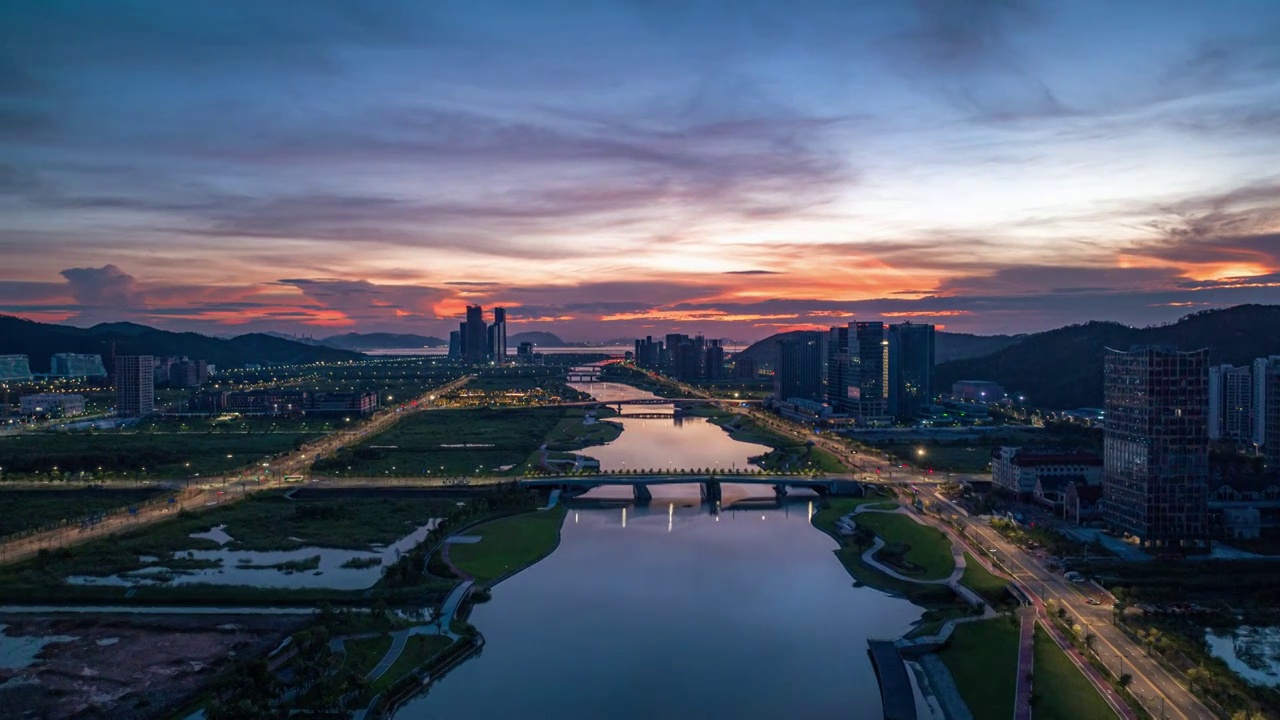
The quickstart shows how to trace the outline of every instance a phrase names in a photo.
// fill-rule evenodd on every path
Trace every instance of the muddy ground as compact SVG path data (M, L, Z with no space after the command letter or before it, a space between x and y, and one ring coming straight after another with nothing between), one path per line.
M79 615L29 616L0 616L0 624L7 624L6 636L73 636L74 640L46 645L30 667L15 670L0 667L0 715L6 718L36 719L54 718L142 720L167 716L195 698L233 658L263 656L279 645L284 638L311 620L300 616Z

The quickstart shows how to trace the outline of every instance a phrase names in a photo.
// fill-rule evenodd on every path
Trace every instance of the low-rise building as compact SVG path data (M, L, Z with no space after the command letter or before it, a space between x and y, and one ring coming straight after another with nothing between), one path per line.
M48 393L42 393L24 396L20 400L21 414L44 417L70 417L85 414L85 398L80 394Z
M1280 474L1274 470L1262 471L1258 466L1244 462L1213 463L1210 471L1208 508L1210 525L1214 536L1231 539L1247 539L1280 534Z
M1028 498L1036 496L1038 482L1044 481L1049 494L1061 502L1065 501L1065 486L1058 480L1069 479L1082 482L1087 485L1101 485L1103 462L1100 457L1089 453L1057 450L1042 450L1005 446L992 453L992 478L995 486Z
M963 380L953 383L951 390L951 396L957 399L984 402L993 402L1003 399L1007 394L1004 387L993 381L975 380Z
M330 393L313 395L306 402L305 413L311 415L336 415L340 414L369 415L375 412L379 408L377 392L352 392L350 393Z

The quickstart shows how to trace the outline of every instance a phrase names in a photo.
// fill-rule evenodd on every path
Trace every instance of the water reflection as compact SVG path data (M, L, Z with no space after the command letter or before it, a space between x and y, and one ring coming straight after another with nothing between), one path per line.
M812 503L801 499L769 508L727 509L713 516L707 506L668 502L666 507L578 508L563 529L561 545L549 558L497 586L489 603L477 606L470 619L487 638L484 654L453 670L426 695L412 700L394 716L399 720L426 718L686 718L877 717L881 713L877 686L866 652L866 637L897 637L921 614L915 606L867 588L856 588L833 554L835 542L809 525Z

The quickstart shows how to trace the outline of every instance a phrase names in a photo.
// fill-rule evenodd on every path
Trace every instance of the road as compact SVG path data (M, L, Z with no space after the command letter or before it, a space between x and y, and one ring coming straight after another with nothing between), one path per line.
M462 387L475 376L465 376L428 392L415 400L381 411L356 427L332 433L266 465L262 470L270 472L265 480L223 478L221 483L206 481L203 485L186 488L174 494L175 502L144 506L135 514L125 513L111 515L94 525L82 528L69 526L16 539L0 544L0 565L25 560L44 549L74 545L163 520L180 510L201 511L224 503L236 501L254 492L285 486L283 477L300 474L314 462L344 447L386 430L402 418L423 411L435 409L435 398ZM259 467L247 469L256 475Z
M1051 599L1067 610L1067 614L1096 635L1095 652L1113 675L1128 673L1132 676L1131 692L1155 719L1215 720L1216 716L1154 660L1148 656L1143 648L1113 624L1109 596L1089 584L1074 583L1046 568L1040 560L1007 541L985 522L962 512L939 494L933 493L938 501L954 510L956 520L965 526L970 537L976 539L983 548L995 548L997 557L1023 586L1043 602ZM814 442L816 446L835 454L843 463L864 473L879 472L876 479L911 473L911 469L901 467L868 453L855 453L845 441L810 433L808 429L756 410L735 406L734 411L749 415L768 427ZM691 394L707 394L674 381L674 385ZM1087 600L1095 596L1102 604L1090 605ZM917 475L922 484L929 484L923 473ZM954 474L953 479L965 480L969 475Z
M1109 597L1089 583L1074 583L1048 569L1040 560L1009 542L982 520L956 511L955 519L966 528L966 533L984 548L995 550L995 556L1027 590L1044 602L1052 600L1066 609L1069 617L1096 635L1095 652L1112 674L1130 673L1133 681L1129 688L1153 717L1183 720L1214 720L1216 716L1121 630L1113 625ZM935 494L940 503L955 508L949 501ZM1102 601L1100 605L1089 605L1090 597Z

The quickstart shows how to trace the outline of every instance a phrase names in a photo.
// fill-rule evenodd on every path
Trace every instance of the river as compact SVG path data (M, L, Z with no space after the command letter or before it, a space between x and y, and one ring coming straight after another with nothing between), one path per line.
M836 543L809 523L817 498L799 498L762 507L732 506L716 516L699 503L697 486L669 486L670 495L647 506L570 508L559 547L548 558L496 586L491 602L476 606L470 619L488 641L480 655L462 664L395 713L396 720L483 718L553 718L561 720L680 718L873 718L881 715L878 687L866 650L867 638L897 638L922 614L918 607L870 588L856 588L833 553ZM741 465L760 448L731 440L725 432L697 417L678 425L669 421L624 420L625 432L612 444L587 450L607 468L628 458L643 458L656 467L677 451L677 466ZM606 393L641 391L612 384L587 390L603 399L619 399ZM686 433L697 435L698 442L685 442Z

